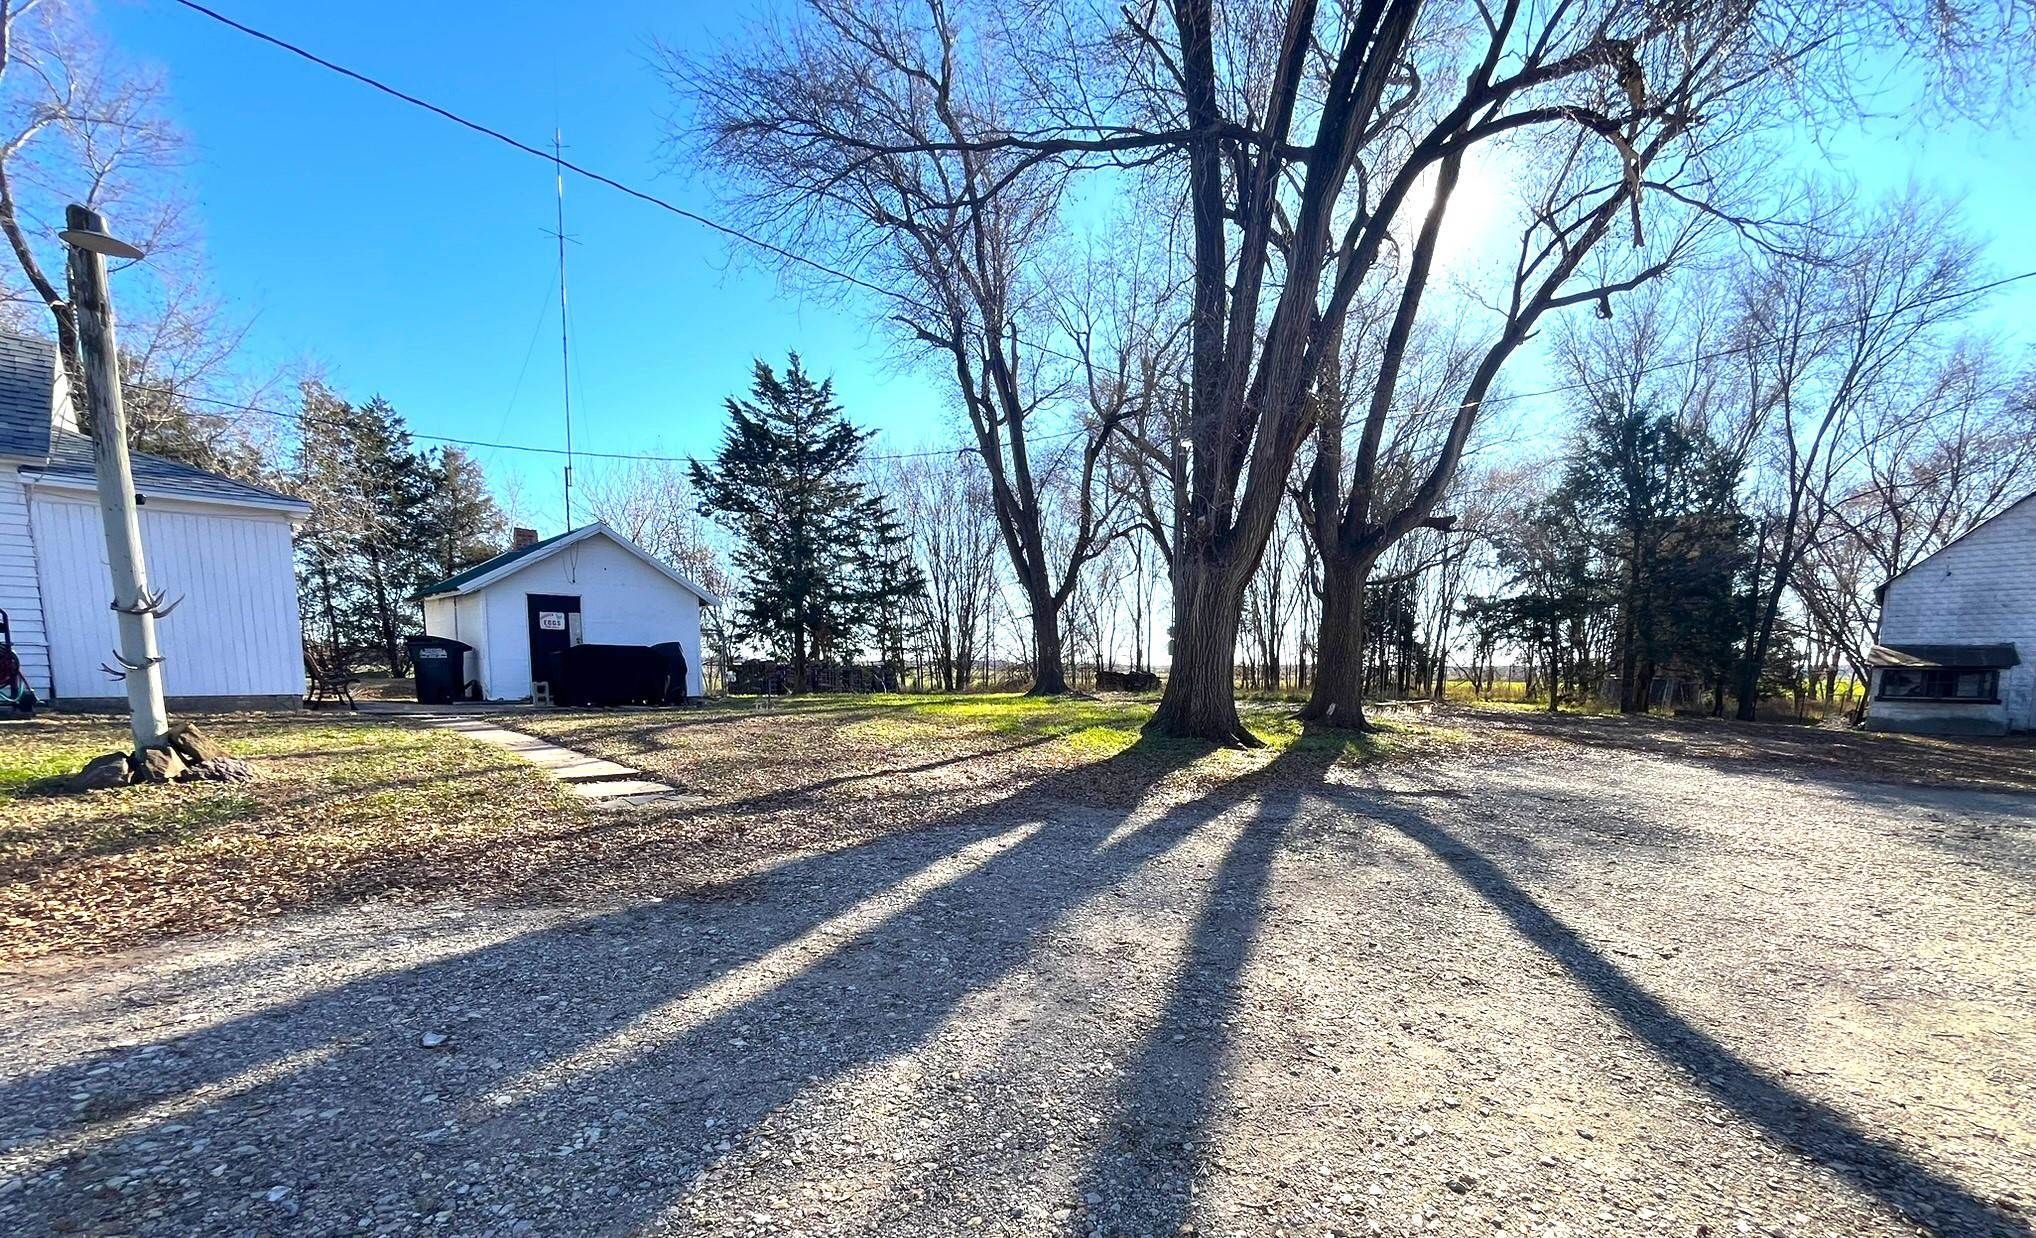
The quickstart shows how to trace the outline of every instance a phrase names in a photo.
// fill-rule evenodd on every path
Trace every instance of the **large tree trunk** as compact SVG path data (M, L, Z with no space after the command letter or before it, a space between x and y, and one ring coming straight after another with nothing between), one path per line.
M1034 600L1032 617L1034 682L1027 695L1036 696L1064 695L1068 690L1065 677L1061 635L1056 612L1049 601Z
M1369 567L1336 549L1324 554L1321 615L1314 683L1308 702L1300 714L1304 720L1329 726L1359 730L1373 729L1364 713L1364 653L1368 646L1363 603L1365 578Z
M1172 661L1161 702L1144 730L1152 734L1186 738L1200 738L1231 746L1254 748L1264 745L1241 724L1234 702L1235 649L1241 614L1243 583L1228 581L1216 566L1205 562L1183 566L1177 577Z

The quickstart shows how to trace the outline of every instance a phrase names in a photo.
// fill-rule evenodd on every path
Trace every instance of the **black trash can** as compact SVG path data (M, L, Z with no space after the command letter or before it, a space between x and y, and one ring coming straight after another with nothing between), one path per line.
M415 675L417 701L428 704L444 704L466 699L471 678L467 665L474 652L473 647L463 642L449 638L429 636L406 637L406 644Z

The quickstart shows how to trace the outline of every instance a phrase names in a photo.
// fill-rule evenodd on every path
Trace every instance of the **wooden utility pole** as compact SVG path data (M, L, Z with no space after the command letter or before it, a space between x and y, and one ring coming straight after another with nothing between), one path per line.
M70 295L78 326L85 400L94 446L98 497L102 513L120 642L117 655L130 704L132 732L137 753L165 744L168 724L154 625L161 599L148 590L135 491L127 445L114 322L105 261L107 255L140 257L139 251L107 235L101 215L86 206L71 204L66 213Z

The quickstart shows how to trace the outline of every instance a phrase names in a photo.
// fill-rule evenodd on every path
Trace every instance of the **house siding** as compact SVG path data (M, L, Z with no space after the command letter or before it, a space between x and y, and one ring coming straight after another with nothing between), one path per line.
M31 528L27 492L20 482L16 464L0 460L0 609L8 614L14 648L25 675L38 696L47 701L52 695L50 655L41 588L36 568L36 552Z
M1887 729L1936 729L1979 733L2036 729L2036 495L2025 499L1889 583L1884 594L1878 640L1883 644L1927 643L1954 644L2013 643L2022 663L2001 673L1999 704L1978 704L1869 701L1867 725ZM1880 671L1875 672L1873 688L1877 697Z
M182 602L156 626L167 697L300 700L304 687L301 631L288 516L152 498L138 513L149 585ZM99 667L118 644L116 617L107 605L110 589L102 519L96 504L55 490L32 491L28 511L37 551L37 574L47 614L61 617L50 633L50 654L60 699L106 697L109 681Z
M487 672L485 664L485 615L487 600L485 595L451 595L426 598L423 603L425 634L459 640L473 647L476 652L476 675L482 684L483 697L487 696Z

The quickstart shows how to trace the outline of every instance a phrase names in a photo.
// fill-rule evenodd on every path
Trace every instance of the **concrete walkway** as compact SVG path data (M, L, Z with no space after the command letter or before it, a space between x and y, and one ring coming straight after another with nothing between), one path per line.
M467 714L404 714L434 728L449 730L505 750L539 767L566 785L571 792L604 807L640 805L681 794L668 784L648 779L631 767L550 743Z

